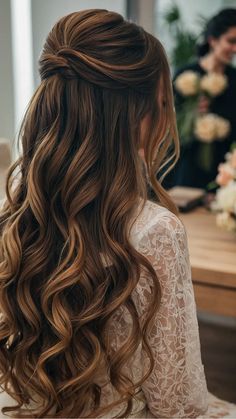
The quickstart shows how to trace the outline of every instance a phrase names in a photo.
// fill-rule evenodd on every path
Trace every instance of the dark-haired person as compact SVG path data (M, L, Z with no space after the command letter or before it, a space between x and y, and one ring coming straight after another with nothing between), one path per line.
M9 170L6 188L6 198L0 214L0 365L1 387L6 391L0 395L1 412L18 418L147 417L196 417L206 411L208 395L200 351L198 328L185 230L170 199L156 179L156 172L165 159L167 150L172 144L174 155L178 155L178 143L169 70L165 53L159 41L134 23L125 21L121 15L104 10L89 10L73 13L60 19L48 35L39 63L41 82L28 107L19 138L22 143L22 154ZM147 176L156 192L156 202L147 201ZM20 176L12 187L16 167Z
M187 70L192 70L202 76L210 72L214 72L226 75L228 84L227 88L219 95L213 98L210 103L207 99L202 98L199 104L199 108L200 112L208 112L216 114L222 117L230 122L230 132L224 140L215 140L212 145L211 153L211 161L208 168L204 168L199 161L199 150L202 144L199 140L195 139L189 144L181 147L180 159L175 167L164 180L163 186L167 189L175 185L199 187L205 188L207 184L216 178L218 165L224 160L225 153L229 151L231 144L236 141L236 69L232 67L231 63L233 58L236 53L236 8L222 10L208 21L203 36L203 43L198 45L198 58L196 62L190 63L177 70L174 77L174 81L179 75ZM176 109L179 110L185 98L174 88L175 96Z

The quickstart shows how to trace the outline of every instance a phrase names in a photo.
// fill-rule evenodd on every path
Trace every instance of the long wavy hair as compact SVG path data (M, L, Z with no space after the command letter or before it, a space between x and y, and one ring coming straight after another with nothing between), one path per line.
M147 197L147 182L155 190L158 202L176 212L175 207L156 178L157 172L167 165L171 171L179 152L169 68L165 53L159 41L136 24L126 21L120 14L100 9L94 9L69 14L58 21L47 37L39 62L41 81L31 100L23 120L18 141L22 148L20 156L8 171L6 186L6 200L0 214L0 385L17 402L15 406L4 406L2 413L10 412L12 417L95 417L109 411L114 406L124 401L127 405L124 417L132 410L132 399L137 389L152 371L154 360L147 339L147 333L160 303L161 289L154 270L146 258L137 252L131 243L130 230L141 201L143 207ZM120 306L126 307L133 319L132 331L118 352L112 349L107 338L108 322ZM154 293L144 324L140 322L131 295L139 280L141 269L145 269L153 281ZM132 382L123 372L123 368L141 342L150 360L150 368L140 382ZM94 381L104 360L111 385L119 392L120 399L105 407L100 407L101 387ZM141 146L140 123L147 114L151 117L143 141L144 165L138 151Z

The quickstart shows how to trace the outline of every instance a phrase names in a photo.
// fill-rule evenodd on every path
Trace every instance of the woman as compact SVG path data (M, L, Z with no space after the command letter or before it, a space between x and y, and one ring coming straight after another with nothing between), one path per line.
M169 68L164 51L158 40L133 23L127 22L119 14L103 10L89 10L70 14L58 21L48 35L39 63L41 82L30 103L21 128L22 154L9 171L6 189L6 198L0 217L1 234L0 253L0 305L2 313L0 331L0 361L1 385L5 391L0 400L2 412L18 418L45 417L194 417L206 411L208 396L200 352L198 329L185 230L175 213L175 208L156 179L156 172L163 164L168 148L174 145L173 161L178 153L178 140L175 123ZM159 203L146 200L146 176L151 181ZM14 172L18 166L17 179L13 188Z
M232 143L236 141L236 120L235 116L236 98L236 69L231 66L232 59L236 51L236 9L224 9L208 21L203 36L203 42L198 47L198 59L195 63L188 64L177 71L174 78L174 82L179 75L187 70L191 70L203 76L208 73L213 72L219 73L225 75L228 83L227 88L210 102L207 98L201 98L199 105L199 112L210 112L221 116L230 122L230 132L224 140L220 141L216 140L212 143L210 160L207 165L202 165L200 150L202 143L195 138L191 143L182 146L179 161L172 172L165 179L164 186L167 188L177 185L199 187L206 188L208 183L214 180L217 174L218 164L224 161L224 156L229 149ZM177 112L180 108L184 101L184 97L175 88L175 100Z

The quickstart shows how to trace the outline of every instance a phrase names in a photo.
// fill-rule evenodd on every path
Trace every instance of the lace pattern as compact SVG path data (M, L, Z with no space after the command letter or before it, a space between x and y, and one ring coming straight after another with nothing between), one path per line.
M236 416L216 416L218 399L208 393L205 380L204 369L201 360L199 335L192 281L186 233L184 226L178 218L168 210L148 200L131 230L131 240L136 249L148 258L157 273L162 289L162 298L160 310L155 314L155 321L148 337L154 355L155 365L152 373L139 390L133 404L133 411L129 417L146 418L181 418L199 417L203 418L216 417L236 417ZM113 348L120 347L129 334L132 319L126 307L120 307L114 315L109 331ZM141 319L145 316L152 293L153 282L143 273L132 295L133 300ZM140 344L132 359L126 367L126 372L134 381L138 381L143 375L148 365L148 359ZM101 405L107 405L119 397L105 375L98 380L102 386L102 396ZM0 407L11 404L15 404L6 393L0 393ZM229 414L235 406L221 400L219 411ZM101 417L112 417L123 412L124 406L120 405L108 414ZM212 404L207 411L208 402ZM4 417L0 412L0 417Z
M208 395L203 367L201 359L198 326L196 314L196 309L191 278L191 273L186 233L183 225L179 219L167 209L148 201L132 228L131 233L131 240L136 249L144 255L149 260L156 271L162 287L162 300L160 309L156 315L154 325L148 337L155 361L155 366L152 373L142 386L139 393L139 401L135 400L131 417L136 417L140 414L146 417L194 417L205 412L207 408L207 399ZM120 307L113 316L109 331L114 348L119 348L126 339L129 332L132 319L126 307ZM144 318L151 298L153 285L151 280L143 273L132 295L133 300L141 319ZM149 360L141 344L131 362L126 368L126 372L136 382L143 376L148 366ZM102 396L104 405L111 402L111 390L108 385ZM119 413L123 410L120 406L109 413L109 417ZM113 393L113 398L117 396Z

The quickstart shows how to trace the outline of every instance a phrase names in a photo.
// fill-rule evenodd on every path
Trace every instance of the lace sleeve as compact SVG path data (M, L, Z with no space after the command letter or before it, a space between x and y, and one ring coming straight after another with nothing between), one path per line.
M161 284L163 294L160 308L155 317L154 325L148 336L148 340L153 352L155 363L152 373L142 386L147 402L150 411L157 417L196 417L207 410L207 390L203 366L201 360L199 334L193 290L186 232L180 220L167 210L165 215L151 226L140 241L138 250L147 257L155 269ZM136 289L138 310L140 314L145 316L145 310L152 293L152 286L151 281L142 276ZM149 361L145 352L143 351L144 369Z

